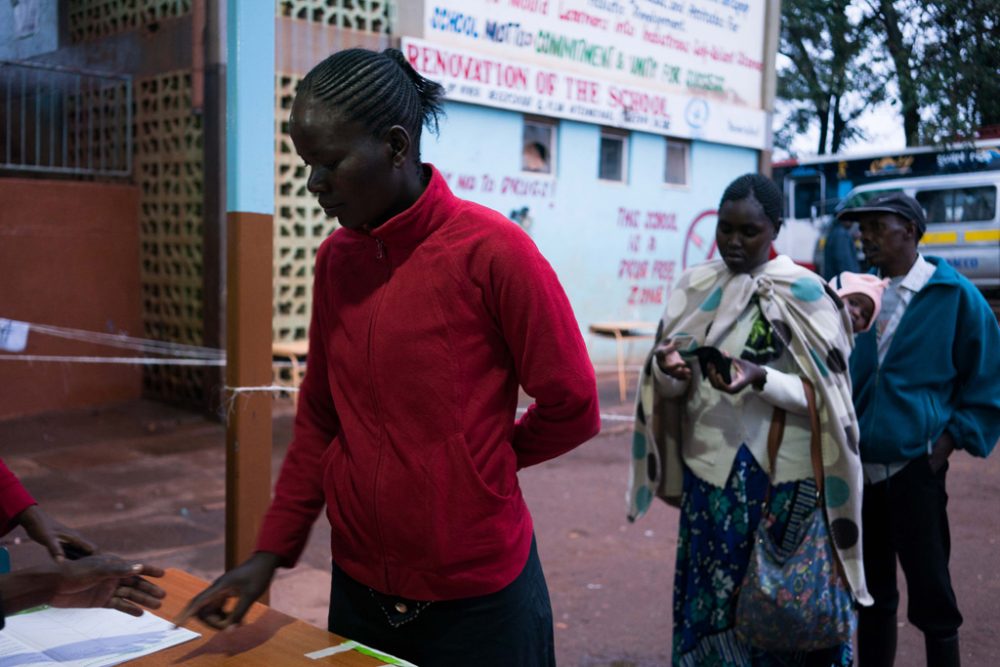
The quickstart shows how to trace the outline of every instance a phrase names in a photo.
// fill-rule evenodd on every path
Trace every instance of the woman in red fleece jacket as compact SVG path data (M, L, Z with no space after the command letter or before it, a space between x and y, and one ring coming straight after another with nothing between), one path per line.
M516 470L560 455L598 433L599 414L593 369L570 305L550 265L523 231L499 213L453 196L439 171L419 160L420 127L438 118L442 87L419 76L399 52L354 49L333 54L303 78L291 111L290 132L297 151L311 170L308 186L328 215L337 217L341 227L322 244L316 262L308 368L301 390L293 438L259 535L257 552L194 599L186 609L217 629L239 622L249 605L265 591L278 566L293 567L325 502L330 522L333 566L329 629L422 665L552 665L554 661L550 602L534 544L532 522L518 484ZM519 385L536 401L519 420L515 419ZM240 598L229 613L222 606L232 596Z

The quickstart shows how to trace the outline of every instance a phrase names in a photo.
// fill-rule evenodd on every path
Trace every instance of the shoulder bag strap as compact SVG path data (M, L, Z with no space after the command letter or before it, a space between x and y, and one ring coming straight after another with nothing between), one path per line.
M802 381L809 412L811 436L810 441L811 459L818 498L823 499L825 480L822 462L820 421L815 396L815 390L811 382L803 376Z
M811 437L810 442L811 461L818 495L822 498L824 486L824 479L822 463L820 422L816 403L815 390L811 382L805 378L801 378L809 412ZM767 443L769 468L768 473L773 481L778 450L783 438L786 415L784 408L774 407Z
M767 442L768 464L769 462L768 473L773 480L775 469L777 453L783 438L786 416L786 412L783 408L775 407L773 411Z

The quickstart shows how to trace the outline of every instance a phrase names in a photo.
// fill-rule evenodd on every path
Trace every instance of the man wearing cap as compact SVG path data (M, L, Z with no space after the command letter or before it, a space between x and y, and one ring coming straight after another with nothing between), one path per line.
M898 591L896 584L897 556L907 583L909 621L924 633L928 665L947 667L959 664L958 629L962 621L949 575L950 540L945 482L949 456L954 449L963 449L975 456L987 457L1000 437L1000 328L985 299L971 283L940 258L921 255L916 247L926 227L926 215L917 200L899 192L880 195L862 206L839 212L838 219L859 222L863 252L877 276L889 279L874 328L858 336L850 362L865 481L862 517L865 574L875 605L860 610L858 640L860 667L893 665L896 647Z

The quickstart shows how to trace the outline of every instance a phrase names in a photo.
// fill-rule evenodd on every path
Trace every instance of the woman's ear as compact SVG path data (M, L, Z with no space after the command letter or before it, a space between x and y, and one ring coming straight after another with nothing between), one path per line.
M387 138L391 159L394 166L399 167L406 163L410 155L412 144L411 138L407 130L399 125L394 125L388 131Z

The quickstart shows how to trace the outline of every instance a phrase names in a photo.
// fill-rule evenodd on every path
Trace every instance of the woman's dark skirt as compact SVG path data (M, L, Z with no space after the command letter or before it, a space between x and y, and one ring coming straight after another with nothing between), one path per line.
M754 534L762 517L769 478L745 446L740 447L725 487L720 489L698 478L685 467L674 588L673 617L673 665L681 667L775 667L779 666L810 667L847 667L854 662L850 643L811 653L783 654L768 653L742 642L735 633L736 593L749 565ZM768 520L773 520L770 531L775 543L790 551L797 545L804 522L816 505L816 487L813 479L782 483L772 487L767 509Z

